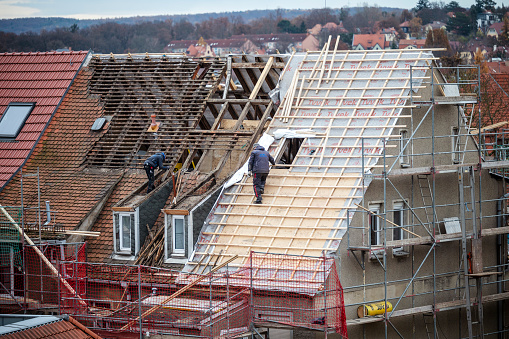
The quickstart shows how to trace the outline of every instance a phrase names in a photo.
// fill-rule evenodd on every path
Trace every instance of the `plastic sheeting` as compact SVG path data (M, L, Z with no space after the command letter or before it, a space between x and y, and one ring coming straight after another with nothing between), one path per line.
M246 161L246 162L228 181L225 185L224 188L226 189L230 187L236 183L242 180L243 176L248 173L248 161ZM274 141L274 137L271 136L265 133L264 133L260 139L259 138L258 144L262 146L267 150Z

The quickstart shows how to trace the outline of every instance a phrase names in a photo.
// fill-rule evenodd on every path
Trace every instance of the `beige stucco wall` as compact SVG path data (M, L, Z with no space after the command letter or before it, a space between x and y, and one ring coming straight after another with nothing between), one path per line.
M395 304L406 288L408 281L396 281L410 278L422 263L430 249L431 245L406 246L405 250L410 254L404 257L393 257L391 248L387 252L387 276L377 260L371 260L368 254L364 252L365 268L364 272L348 249L346 234L337 253L340 259L340 279L345 292L345 304L351 304L383 299L385 294L384 280L391 281L387 286L386 292L390 302ZM463 293L454 290L459 284L464 285L464 276L454 272L458 270L461 260L461 241L453 241L438 244L434 253L431 251L416 279L410 286L397 309L408 308L433 304L433 290L442 291L435 294L436 302L463 299ZM416 176L407 175L392 178L384 185L384 180L373 180L366 192L363 204L367 207L370 202L383 202L386 210L393 210L394 202L401 201L400 193L414 208L422 207L422 200ZM449 152L449 154L435 154L435 166L452 164L452 142L450 137L442 138L437 137L451 134L451 127L458 125L457 107L452 105L439 105L424 120L415 137L429 137L432 133L432 118L434 119L435 143L435 152ZM459 217L459 200L458 173L436 173L435 190L436 205L452 205L438 208L436 211L442 233L446 233L442 221L446 217ZM462 327L462 336L466 335L466 318L463 308L460 319L458 310L439 312L437 317L440 327L449 338L459 338L459 328ZM477 200L481 191L483 200L497 199L504 194L501 182L483 169L480 179L476 171L475 195ZM393 318L392 322L404 337L427 338L422 313L415 316ZM349 326L349 337L354 338L385 338L384 322L379 322L361 326ZM483 266L496 265L496 236L483 238ZM482 203L483 228L496 227L496 201ZM410 134L412 125L416 128L428 110L428 104L413 110L413 118L400 118L397 125L406 125ZM496 302L484 306L484 322L487 333L496 331ZM359 230L349 230L350 246L366 246L368 234ZM416 140L413 144L413 154L431 153L432 141L428 140ZM409 229L424 237L427 233L410 212L406 212L406 222L417 225ZM433 166L431 155L413 156L413 167ZM467 145L472 152L466 154L465 163L475 163L479 158L474 144L471 139ZM351 222L352 226L368 225L367 214L357 212ZM429 100L432 91L427 87L416 94L422 96L421 100ZM356 318L357 306L349 306L346 310L348 319ZM387 155L399 153L399 141L389 142L397 148L387 148ZM496 284L484 286L483 293L488 294L496 293ZM415 212L421 220L426 221L425 211L421 209ZM497 277L493 275L483 279L485 283L495 281ZM392 240L393 229L387 229L387 241ZM389 327L389 337L397 337L396 333ZM436 267L436 281L433 280L433 261ZM392 212L387 212L387 219L393 221ZM381 173L382 169L377 167L373 172ZM395 128L393 134L398 134L400 128ZM406 109L405 115L410 115L410 109ZM362 252L356 251L360 260ZM398 163L393 169L401 169ZM362 284L374 284L365 288ZM438 88L434 95L440 95ZM393 188L390 182L396 187L399 193ZM470 221L466 228L471 229ZM471 296L475 296L473 287ZM472 214L467 212L467 218Z

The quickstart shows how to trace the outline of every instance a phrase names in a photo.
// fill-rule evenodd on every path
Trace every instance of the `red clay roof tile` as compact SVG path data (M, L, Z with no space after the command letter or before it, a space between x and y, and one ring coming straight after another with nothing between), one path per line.
M49 53L0 53L0 117L2 116L11 102L35 102L36 105L16 139L16 141L31 141L17 143L0 141L0 150L15 149L21 152L14 153L18 161L14 161L8 157L0 157L0 166L2 174L0 178L0 187L3 187L17 170L12 164L22 164L27 156L34 146L48 120L55 110L62 97L88 53L89 52L81 52Z

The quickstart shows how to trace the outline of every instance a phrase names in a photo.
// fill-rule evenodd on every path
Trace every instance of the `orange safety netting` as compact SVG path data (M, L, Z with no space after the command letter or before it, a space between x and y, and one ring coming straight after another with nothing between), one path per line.
M161 333L179 335L189 335L211 338L228 338L247 333L254 327L302 328L317 331L335 332L347 338L343 293L338 277L334 259L329 257L313 257L252 253L248 262L244 267L235 270L205 274L187 273L164 268L129 265L86 263L84 245L45 245L41 249L50 262L58 269L58 276L53 273L30 246L25 246L25 266L13 275L11 269L0 271L0 281L5 292L0 300L2 311L20 312L20 308L27 309L50 309L61 314L70 314L92 330L127 333ZM184 287L185 291L176 297L171 296ZM197 284L189 288L188 284L200 279Z

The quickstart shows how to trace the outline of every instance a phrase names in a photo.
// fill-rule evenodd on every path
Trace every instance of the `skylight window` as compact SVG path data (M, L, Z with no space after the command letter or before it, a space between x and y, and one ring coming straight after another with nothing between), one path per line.
M2 116L0 122L0 137L5 138L16 138L34 107L36 103L10 103L6 110Z

